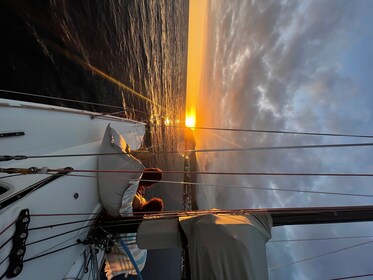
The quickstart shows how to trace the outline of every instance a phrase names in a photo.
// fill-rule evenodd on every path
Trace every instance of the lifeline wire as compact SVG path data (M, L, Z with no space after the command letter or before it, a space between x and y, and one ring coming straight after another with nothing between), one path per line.
M311 241L315 241L334 240L338 240L353 239L372 238L373 238L373 236L347 236L345 237L324 237L312 238L294 239L273 240L268 241L268 243L288 242L296 242Z
M169 184L176 184L191 185L205 187L231 188L246 189L252 189L266 191L280 191L287 192L310 193L316 194L335 195L346 196L365 197L373 197L373 194L356 194L352 193L334 192L318 191L293 189L277 188L260 187L248 186L242 186L222 185L206 183L183 182L181 181L167 181L163 180L158 183ZM322 174L324 175L315 175L318 176L347 176L345 175L352 176L367 176L371 177L373 174L363 174L365 175L357 174L353 175L349 174L329 175ZM70 174L66 176L87 177L103 178L106 176L101 176L79 175ZM113 179L117 179L119 180L128 179L130 178L121 177L119 178L110 178ZM243 175L258 175L256 174L240 174ZM299 176L301 175L295 174L291 174ZM146 181L151 181L149 180L143 180ZM275 175L280 175L279 173ZM285 174L280 174L283 175Z
M332 148L359 147L364 147L373 146L372 141L367 143L357 143L335 144L306 145L277 146L250 147L238 148L231 148L209 149L196 149L180 151L175 150L167 151L168 150L160 151L156 151L150 152L146 151L145 153L158 154L178 154L199 153L222 152L249 152L256 151L279 150L305 149ZM23 156L22 155L22 159L43 158L73 157L94 156L101 156L122 155L124 152L119 152L117 153L91 153L71 154L49 155Z
M220 131L241 132L248 132L263 133L282 134L303 135L316 136L320 136L341 137L365 138L373 138L373 135L348 134L332 133L307 132L292 131L276 130L251 129L228 128L208 127L193 127L193 129L198 130L209 130ZM164 127L166 127L184 129L186 128L182 126L177 126L176 126L169 125ZM159 126L161 125L151 124L151 126Z
M73 244L74 245L70 245L63 248L57 249L53 251L49 251L51 250L76 238L76 236L73 237L68 239L61 242L60 243L53 246L38 253L33 257L32 257L29 259L27 261L29 260L38 258L42 256L48 255L49 253L53 253L58 251L62 249L65 249L72 246L82 244L78 242ZM88 232L89 230L89 229L81 232L80 235Z
M350 276L339 278L334 278L330 280L339 280L350 279L363 278L361 277L373 276L373 273L369 273L371 274L363 274Z
M93 226L93 224L91 224L81 227L68 231L63 232L55 235L38 240L31 242L25 245L28 246L45 241L51 239L65 235L82 229Z
M309 132L295 131L272 130L256 129L250 129L228 128L206 127L194 127L195 130L208 130L221 131L244 132L266 133L283 134L303 135L318 136L343 137L366 138L373 138L373 135L350 134L332 133ZM98 103L82 101L63 98L55 97L33 94L17 91L10 90L0 89L0 91L10 93L27 96L39 97L41 98L52 99L71 102L91 105L95 105L120 109L123 109L123 107L117 106ZM154 124L149 124L156 127L159 126L173 128L185 129L185 126L180 126L168 125L166 126ZM134 111L150 115L150 113L135 109L127 109L124 111ZM108 113L111 115L118 113L117 111L113 113Z
M357 244L340 249L329 252L315 256L299 260L289 263L281 265L275 267L269 268L269 270L273 270L295 264L311 260L315 259L329 255L357 247L368 244L373 242L373 240L371 241L369 241Z
M89 221L96 220L96 218L90 218L92 219L81 220L69 222L63 223L54 224L43 226L36 227L32 228L29 229L29 231L42 229L54 227L63 226L71 224L79 223Z

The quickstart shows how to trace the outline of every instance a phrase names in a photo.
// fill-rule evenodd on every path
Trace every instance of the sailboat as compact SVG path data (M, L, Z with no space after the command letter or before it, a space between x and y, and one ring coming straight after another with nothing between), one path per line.
M83 242L102 208L100 201L97 176L76 173L70 175L70 171L79 169L96 170L98 165L97 155L104 145L111 146L110 139L103 143L105 132L115 131L117 136L124 137L128 148L136 149L140 147L145 131L145 124L131 120L84 111L34 103L4 99L0 99L1 138L0 151L1 156L0 197L0 278L33 279L63 279L67 278L84 279L96 279L104 258L104 251L96 252L92 246ZM78 154L80 156L65 157ZM112 183L109 178L107 184ZM20 157L13 155L26 155Z
M114 188L119 184L125 184L125 180L137 178L142 168L141 163L134 161L129 165L126 157L141 146L145 131L144 123L97 113L21 101L0 99L0 115L1 121L0 176L0 279L43 279L47 275L49 279L99 279L99 273L104 261L105 251L116 234L137 232L138 247L150 249L171 248L183 248L187 249L188 279L268 279L268 273L265 245L271 237L271 227L276 226L299 224L329 223L373 221L373 206L271 209L212 210L168 212L129 217L111 218L101 216L103 195L102 188ZM96 175L106 169L113 171L126 171L126 174Z

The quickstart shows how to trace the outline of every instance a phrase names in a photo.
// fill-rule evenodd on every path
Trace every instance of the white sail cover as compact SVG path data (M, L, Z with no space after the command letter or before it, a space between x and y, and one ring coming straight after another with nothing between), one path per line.
M102 155L98 156L98 170L127 170L140 171L144 170L144 166L136 159L129 154L130 149L123 136L118 133L115 129L111 128L109 123L106 129L99 151L100 154L115 153L118 154L107 156L109 155ZM102 204L108 215L115 217L115 216L119 216L119 212L122 202L122 198L129 185L129 180L137 180L142 174L138 172L131 173L98 173L98 183L100 194Z
M189 257L192 279L202 279L206 280L211 279L257 279L259 280L268 279L268 273L266 257L266 243L271 237L271 233L272 221L270 215L230 215L226 214L222 215L212 215L207 215L181 219L180 222L182 228L187 237L188 241Z
M271 237L272 220L269 214L234 215L228 214L208 214L179 218L179 223L183 231L187 238L188 245L191 276L193 280L245 279L256 280L261 280L268 279L268 273L266 255L266 243ZM181 246L181 235L180 228L175 223L167 219L163 221L151 220L144 220L139 228L137 240L139 247L151 249L171 248Z

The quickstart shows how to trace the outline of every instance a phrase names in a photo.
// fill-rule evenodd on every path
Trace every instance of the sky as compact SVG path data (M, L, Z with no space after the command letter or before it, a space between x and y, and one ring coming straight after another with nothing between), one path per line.
M206 7L203 15L193 17L193 0L190 5L190 21L200 22L194 28L200 30L198 43L202 55L188 61L188 76L191 64L195 70L193 87L187 87L187 93L196 109L196 126L209 127L298 131L307 132L344 133L372 135L373 113L373 94L371 88L373 68L373 0L324 0L254 1L233 0L229 1L203 1ZM241 187L297 189L372 195L372 179L357 177L346 178L324 177L257 177L201 175L199 181L212 185L198 188L198 203L201 208L249 208L369 205L373 203L373 197L333 195L245 189ZM200 171L235 172L301 172L373 173L372 147L354 148L340 148L244 152L222 152L197 154ZM270 279L329 279L373 272L370 259L373 242L336 253L286 266L278 267L286 264L373 240L373 238L337 239L339 240L267 243L267 254ZM373 142L369 139L333 137L303 136L239 132L223 132L195 130L198 149L229 148L290 145ZM304 238L363 236L373 235L373 223L283 227L272 229L272 240ZM189 39L193 30L189 29Z

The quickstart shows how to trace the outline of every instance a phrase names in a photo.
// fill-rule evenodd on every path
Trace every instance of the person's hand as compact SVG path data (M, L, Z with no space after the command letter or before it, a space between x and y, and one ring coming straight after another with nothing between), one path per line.
M139 186L137 192L143 196L145 195L145 187L143 186Z

